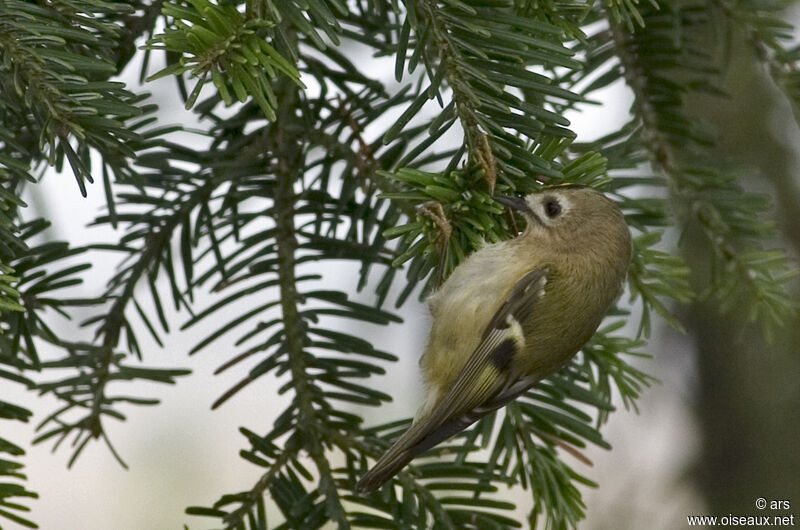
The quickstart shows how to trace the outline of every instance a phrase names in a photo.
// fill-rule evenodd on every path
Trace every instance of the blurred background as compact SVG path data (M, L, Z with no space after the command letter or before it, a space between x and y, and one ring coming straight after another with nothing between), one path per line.
M592 468L573 460L575 468L600 484L598 489L583 488L588 508L584 529L675 529L688 527L686 515L765 515L754 506L757 498L789 500L792 507L781 514L793 514L800 527L800 321L780 332L771 344L764 341L758 329L732 327L730 315L722 315L704 303L678 309L687 334L659 326L646 349L654 358L640 360L638 366L660 380L639 400L639 412L618 410L603 431L613 450L588 450ZM237 451L246 444L237 429L244 425L257 432L264 431L284 405L274 378L261 378L213 414L209 405L245 373L245 367L215 377L212 372L234 345L222 341L190 358L186 353L208 333L199 326L187 332L172 332L163 348L142 339L148 365L191 368L194 373L175 386L140 389L142 394L159 396L163 403L155 407L129 408L126 422L108 426L110 437L130 468L122 469L102 443L91 444L69 471L67 447L53 453L48 443L30 448L25 460L30 489L39 492L32 518L44 529L117 530L207 528L204 520L184 515L185 506L211 504L221 494L255 482L259 470L239 458ZM783 237L773 245L787 247L795 258L800 252L800 137L789 104L777 93L763 71L752 70L751 49L735 36L727 82L728 98L700 98L689 102L693 111L715 125L720 133L719 156L754 168L744 186L773 196L773 215ZM390 394L410 396L377 410L358 411L374 422L413 415L420 389L416 365L429 324L425 305L411 299L400 311L404 324L365 329L360 335L401 358L390 374L375 383ZM78 244L108 240L108 228L86 229L105 203L102 187L95 184L82 202L71 175L48 175L40 186L30 188L29 205L54 219L51 236ZM632 98L624 85L618 83L596 96L604 106L587 106L569 116L581 142L596 138L626 121ZM3 388L7 400L26 404L36 415L31 425L3 422L4 436L21 444L33 438L36 422L57 407L56 401L25 396L22 387ZM191 126L192 114L183 111L182 103L163 99L176 92L167 79L146 85L160 107L162 123L180 122ZM693 244L694 233L679 234L688 243L686 257L695 267L695 286L703 288L705 258ZM326 272L326 280L351 284L355 293L356 269L346 264ZM94 262L92 277L103 283L114 270L114 259ZM131 63L123 80L136 86L140 65ZM392 60L375 64L386 68L385 81L391 83ZM84 284L86 295L98 294L103 285ZM252 410L264 411L259 425L252 423ZM60 321L61 330L75 330L77 323ZM186 143L207 141L201 137L184 134ZM521 513L528 511L524 493L519 497ZM173 323L185 321L186 315L171 315ZM368 292L352 296L369 303Z

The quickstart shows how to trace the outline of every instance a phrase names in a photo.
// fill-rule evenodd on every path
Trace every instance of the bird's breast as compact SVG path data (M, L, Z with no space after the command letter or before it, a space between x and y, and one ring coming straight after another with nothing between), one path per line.
M505 242L486 246L460 264L442 286L428 301L433 318L433 323L426 352L421 361L424 374L431 389L448 388L477 346L486 327L517 281L530 270L530 264L515 259L512 248Z

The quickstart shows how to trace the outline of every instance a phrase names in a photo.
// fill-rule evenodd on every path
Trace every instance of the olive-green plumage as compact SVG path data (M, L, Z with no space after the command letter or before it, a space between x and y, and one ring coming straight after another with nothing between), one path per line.
M485 246L462 262L429 301L433 322L427 348L421 363L428 391L412 425L361 479L357 487L363 491L373 491L402 469L411 459L463 429L487 413L508 403L541 379L558 370L589 340L620 291L631 260L630 232L618 207L601 193L584 186L559 186L533 193L522 199L502 198L498 200L522 212L528 221L525 232L512 240Z

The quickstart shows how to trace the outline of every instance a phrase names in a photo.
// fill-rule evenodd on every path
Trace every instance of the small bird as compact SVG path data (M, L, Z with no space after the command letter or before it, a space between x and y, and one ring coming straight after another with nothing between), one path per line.
M590 339L621 290L631 261L631 235L619 207L602 193L583 185L559 185L529 194L525 198L501 197L497 201L522 213L528 224L520 237L482 247L462 262L428 301L433 320L427 348L420 362L428 392L409 429L388 449L358 483L358 489L366 493L376 490L417 456L462 430L488 413L506 405L543 378L557 371Z

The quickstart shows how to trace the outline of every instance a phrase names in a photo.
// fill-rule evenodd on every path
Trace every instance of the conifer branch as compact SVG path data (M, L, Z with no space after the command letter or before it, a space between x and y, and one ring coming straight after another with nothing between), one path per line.
M225 525L225 530L234 530L240 528L244 519L261 500L272 485L274 480L290 461L297 456L297 451L286 447L269 467L267 471L261 475L256 483L249 491L245 493L244 498L239 498L240 506L228 514L224 516L223 521Z
M470 157L484 170L484 177L492 193L497 180L497 166L486 133L480 129L476 112L477 101L474 101L469 91L464 89L467 83L462 74L458 59L460 54L449 38L448 30L442 17L438 0L421 0L418 4L420 8L421 20L427 21L429 30L433 37L440 60L438 67L444 71L444 76L453 91L453 96L456 112L463 128Z
M120 368L121 359L115 352L123 329L129 329L128 319L125 314L134 298L134 292L141 279L158 267L178 228L187 221L191 212L208 199L218 183L211 178L207 183L193 190L181 204L180 208L170 214L144 237L142 246L135 262L127 267L111 286L107 296L114 300L97 331L97 337L103 337L99 345L75 345L65 342L62 346L70 350L73 357L77 357L76 348L91 359L83 361L91 370L91 396L84 401L69 399L67 407L46 419L42 427L51 421L59 426L39 437L37 441L42 441L58 433L61 439L75 429L87 432L96 439L104 435L102 416L109 413L106 387L119 373L114 367ZM59 417L73 407L87 408L88 412L85 417L71 424L64 421ZM50 392L63 397L60 391L63 382L41 383L39 387L43 393ZM81 444L76 447L73 460L85 445ZM180 371L172 374L180 376ZM120 292L113 292L120 287Z
M304 331L306 327L299 314L297 304L299 299L295 275L297 240L295 232L294 183L303 166L303 155L301 139L298 133L301 129L294 114L297 89L292 87L285 81L279 81L279 92L282 103L274 129L276 161L276 185L274 201L274 218L276 225L277 272L279 280L280 300L288 361L295 391L298 413L296 428L303 433L305 445L320 474L319 487L327 501L327 514L342 528L350 528L319 434L318 425L326 420L319 415L314 404L314 397L318 392L310 380L305 359L305 344Z
M641 121L644 144L649 151L654 165L661 170L674 197L682 223L696 222L702 229L715 253L726 265L724 271L732 270L753 302L749 319L758 320L768 337L773 333L773 328L792 316L797 307L776 284L778 277L785 281L791 276L792 265L782 253L763 251L748 240L771 233L771 226L756 220L759 198L753 195L745 196L733 177L729 177L716 168L692 165L692 161L703 148L691 137L693 124L682 112L679 85L674 86L674 102L658 101L663 107L659 112L652 101L660 95L651 93L652 83L668 84L667 80L659 76L658 67L646 67L634 40L636 34L661 31L647 26L633 34L626 33L621 24L608 17L614 48L622 66L623 75L634 93L636 110ZM728 212L714 202L722 199L704 190L717 186L721 192L741 192L740 204L727 204ZM734 280L726 279L717 285L714 294L723 297L723 305L736 288ZM671 135L680 128L689 147L678 147L663 131L671 129ZM675 24L683 24L680 11L675 14ZM668 115L673 123L663 123L662 114ZM669 37L657 36L665 45ZM733 228L734 223L740 225L739 231Z
M124 22L125 34L116 47L115 53L117 58L116 63L117 72L121 72L133 57L137 50L136 43L145 33L152 33L155 26L156 21L161 14L161 10L165 0L152 0L151 4L142 6L143 14L134 13L126 17Z

